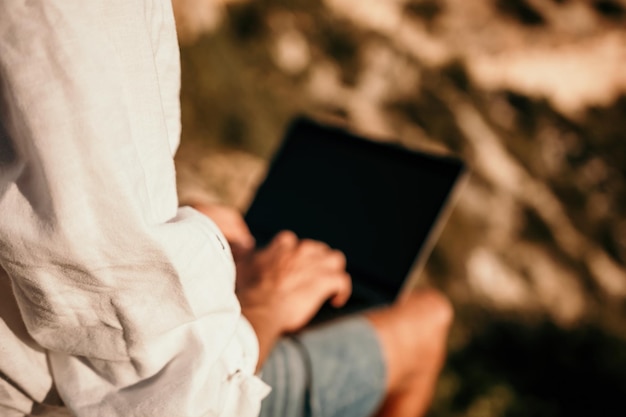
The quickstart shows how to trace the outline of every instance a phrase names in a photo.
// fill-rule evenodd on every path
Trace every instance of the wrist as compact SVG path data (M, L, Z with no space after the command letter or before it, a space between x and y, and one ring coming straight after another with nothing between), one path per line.
M258 308L242 308L242 314L248 321L256 334L259 346L259 357L257 367L257 371L260 369L265 360L280 337L283 333L280 325L270 315L265 313Z

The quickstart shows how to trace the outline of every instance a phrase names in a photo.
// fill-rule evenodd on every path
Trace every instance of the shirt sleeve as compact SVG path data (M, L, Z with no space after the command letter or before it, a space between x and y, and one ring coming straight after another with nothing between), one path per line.
M249 324L242 318L234 290L234 265L225 238L210 220L191 209L177 207L172 153L178 142L179 127L178 92L178 52L169 0L130 1L126 0L3 0L0 4L0 264L10 275L14 294L30 336L47 351L54 380L61 397L76 416L255 416L268 389L254 374L258 353L257 340Z

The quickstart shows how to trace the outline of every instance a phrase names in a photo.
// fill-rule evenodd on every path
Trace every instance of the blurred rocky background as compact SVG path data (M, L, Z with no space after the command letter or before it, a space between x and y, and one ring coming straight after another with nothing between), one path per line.
M611 0L174 0L182 49L183 144L177 157L181 198L219 199L245 209L290 119L299 113L335 119L366 135L413 148L460 155L471 166L472 176L423 274L424 281L443 290L452 299L458 314L451 338L449 359L430 416L536 416L626 416L626 1Z

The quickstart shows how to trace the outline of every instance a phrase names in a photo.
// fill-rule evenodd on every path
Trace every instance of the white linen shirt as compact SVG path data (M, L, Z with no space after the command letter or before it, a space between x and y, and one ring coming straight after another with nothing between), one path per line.
M193 209L177 207L173 154L179 142L179 57L170 0L0 0L0 417L65 412L48 406L56 389L70 412L78 417L155 417L222 416L243 417L259 415L260 402L270 389L254 375L259 348L252 327L242 317L234 289L234 265L226 241L216 225Z

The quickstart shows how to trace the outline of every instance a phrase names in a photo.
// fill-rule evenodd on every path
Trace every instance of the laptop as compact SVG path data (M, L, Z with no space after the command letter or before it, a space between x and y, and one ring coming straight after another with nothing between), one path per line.
M345 254L353 286L352 295L344 307L338 309L325 304L313 321L320 322L339 316L391 303L416 283L407 277L418 277L444 224L454 199L467 176L465 164L457 158L412 151L396 145L372 141L338 127L325 125L299 117L288 128L284 141L273 159L266 177L258 189L244 218L260 248L265 245L281 230L293 230L299 237L322 241Z

